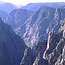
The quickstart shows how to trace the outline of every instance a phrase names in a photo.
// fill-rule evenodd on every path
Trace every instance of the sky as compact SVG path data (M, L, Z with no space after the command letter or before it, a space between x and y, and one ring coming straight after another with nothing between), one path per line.
M25 5L29 3L33 3L40 2L65 2L65 0L0 0L1 1L12 3L17 5L20 4Z

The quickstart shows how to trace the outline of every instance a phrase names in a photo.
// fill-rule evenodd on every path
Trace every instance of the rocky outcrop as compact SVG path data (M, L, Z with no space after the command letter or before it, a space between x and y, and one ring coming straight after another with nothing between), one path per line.
M64 55L65 49L64 51L65 43L65 39L63 35L64 35L63 31L64 33L64 29L63 29L65 26L62 26L60 27L61 31L59 31L56 33L52 33L50 39L49 38L50 43L49 41L49 47L47 48L46 49L43 55L43 58L46 60L48 60L49 65L54 65L52 64L57 65L64 65L65 63L64 59ZM63 20L63 22L64 22L64 21Z
M39 53L35 60L33 64L34 65L48 65L48 61L43 59L43 58Z
M25 32L25 26L26 22L25 22L33 13L34 12L24 9L16 9L11 12L6 20L6 21L10 26L11 24L11 26L16 33L17 34L21 36L22 37Z
M50 39L49 48L45 51L45 53L46 51L45 58L43 53L43 59L44 57L47 61L48 59L48 63L49 61L50 65L55 64L55 61L56 63L60 56L61 57L60 55L62 54L62 51L65 43L64 42L62 33L60 33L52 35L52 38ZM60 57L60 59L61 59L61 58Z
M49 33L52 32L58 32L59 27L60 29L61 23L64 21L62 21L65 17L64 12L65 14L65 8L63 7L56 7L58 8L54 7L56 8L52 7L46 6L42 6L35 12L34 13L28 10L23 9L13 10L10 14L7 20L8 24L10 24L16 33L17 34L21 36L24 40L27 46L32 48L36 45L37 45L38 42L43 40L44 39L45 40L46 39L47 41Z
M29 48L26 48L24 54L23 58L20 64L21 65L32 65L34 61L35 55L33 52L34 51Z
M40 44L38 43L39 45L36 46L36 49L33 51L34 52L33 55L32 55L31 50L29 50L27 51L27 54L24 55L23 59L22 58L21 65L64 65L65 64L65 39L63 38L63 35L62 32L55 33L51 35L51 37L50 37L49 47L47 48L47 42L46 43L44 43L45 41L43 41L43 44L41 44L41 41ZM24 59L24 62L23 62L23 59ZM34 54L35 56L33 56ZM33 60L33 58L35 59ZM45 52L45 55L44 55ZM30 52L29 51L30 51ZM32 56L31 55L32 55ZM34 57L35 57L35 58ZM32 62L33 61L33 62Z
M37 44L35 49L34 52L36 55L35 61L34 61L33 65L43 65L48 64L48 61L44 59L43 58L43 54L46 49L47 45L47 41L45 40L43 41L37 43L39 44Z
M24 42L19 36L14 33L10 26L4 23L0 17L0 65L19 65L22 57L23 57L25 48L26 48L26 46Z
M31 50L30 50L30 55L29 55L29 50L28 50L26 55L27 58L24 58L25 60L24 63L27 63L27 62L30 61L30 63L28 64L27 65L65 65L65 38L64 39L63 32L64 32L64 28L65 28L65 26L63 25L60 26L59 30L58 30L58 32L51 32L49 34L48 40L44 40L44 41L42 41L37 44L33 51L34 53L33 53L35 56L32 55ZM31 62L31 60L33 57L36 57L34 58L33 63ZM28 58L28 61L26 62L26 59ZM21 64L21 65L26 65L26 64ZM33 56L31 57L31 55ZM61 29L61 31L60 30ZM64 22L64 21L63 21ZM30 57L29 56L30 56ZM31 58L30 57L31 57ZM22 63L22 62L21 62ZM32 64L31 63L32 63Z
M41 8L34 13L32 17L28 19L26 24L25 27L25 32L23 36L24 41L29 44L27 44L27 45L32 48L34 48L32 47L38 43L38 41L44 40L42 39L46 40L45 39L47 40L49 32L57 32L61 25L61 23L64 21L61 21L65 18L64 11L65 13L65 8L54 8L45 6L41 6Z
M33 50L29 48L28 48L25 50L23 58L20 64L21 65L37 65L40 64L38 65L42 64L40 65L45 64L43 65L48 64L48 61L44 60L43 58L43 54L46 48L46 42L48 41L45 40L41 42L38 42L38 46L37 44L34 50Z
M8 24L7 24L4 23L0 17L0 65L65 65L65 19L64 21L65 15L64 16L65 12L65 8L59 7L61 8L56 8L45 6L41 6L40 9L37 10L34 14L30 11L23 9L25 10L21 9L17 9L11 12L13 13L10 13L9 18L8 17L7 22ZM24 40L24 41L17 35L13 32L13 30L11 29L13 28L15 32L21 36ZM9 23L12 27L12 28L9 26L9 24L8 26ZM30 48L26 47L28 46L32 48ZM27 46L25 45L26 42ZM25 43L24 42L25 40Z

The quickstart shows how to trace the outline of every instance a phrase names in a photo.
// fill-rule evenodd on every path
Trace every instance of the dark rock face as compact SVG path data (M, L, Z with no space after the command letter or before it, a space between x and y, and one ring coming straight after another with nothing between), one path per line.
M43 59L43 56L42 58L40 54L39 53L35 60L33 64L34 65L48 65L48 61Z
M38 43L38 41L40 41L44 39L47 39L48 37L49 32L55 32L53 31L57 32L61 25L61 23L64 21L62 21L65 17L64 12L65 14L65 8L55 8L43 6L41 8L34 13L32 17L27 20L27 24L25 26L25 30L26 30L23 36L23 37L26 42L27 43L29 43L27 45L32 48L32 47Z
M44 60L43 58L43 54L46 48L46 42L48 41L44 40L46 41L39 42L35 49L33 50L32 50L29 48L28 48L25 50L23 58L20 64L21 65L37 65L40 64L38 65L42 64L40 65L44 64L45 65L46 62L48 65L48 61Z
M24 58L24 61L23 61L23 58L20 65L53 65L54 64L54 65L64 65L65 64L65 39L63 38L63 35L62 32L59 33L59 32L58 33L55 33L51 35L50 42L49 42L49 48L47 48L48 47L47 45L48 45L47 42L46 43L44 43L45 41L43 41L43 44L40 45L38 46L37 44L37 46L36 49L35 49L33 54L35 54L35 57L34 60L33 59L34 56L32 55L31 50L29 50L27 51L27 54L24 55L24 57L23 57ZM45 50L44 47L45 47ZM59 37L57 38L57 37ZM58 39L58 38L60 38ZM33 63L32 62L33 61ZM53 40L53 41L52 41ZM41 43L41 42L40 42Z
M44 52L46 52L45 56L47 56L43 58L46 58L46 61L47 59L50 64L51 65L56 63L58 59L62 60L61 59L62 56L61 56L64 45L65 44L62 36L62 31L61 33L55 34L52 36L53 37L49 39L51 40L49 44L49 48ZM57 39L57 37L58 37L58 38ZM43 56L44 56L44 55L43 54ZM61 58L59 58L59 57L60 57Z
M38 53L42 56L44 52L46 49L47 44L47 40L43 40L45 41L38 42L38 43L35 48L34 51L35 54L39 54Z
M59 28L62 30L57 32L57 33L52 33L51 37L50 37L49 42L47 43L48 46L47 47L44 53L43 56L44 59L48 60L49 65L53 65L54 64L54 65L64 65L65 61L63 56L65 56L64 53L65 52L64 47L65 47L65 38L63 37L63 31L64 31L64 28L65 26L64 25ZM63 21L64 22L64 21ZM49 44L48 44L49 43Z
M25 60L24 63L27 63L27 62L30 61L30 63L28 64L27 65L65 65L65 39L63 34L64 34L64 30L65 30L65 23L64 23L65 21L63 21L63 24L60 27L59 29L58 32L53 32L49 34L48 41L47 40L44 40L44 41L38 43L35 48L34 51L33 51L34 53L33 53L35 56L34 60L32 59L34 57L31 52L32 50L30 50L30 52L29 52L29 50L27 51L26 58L24 58ZM33 63L31 62L31 59L33 60ZM21 64L21 65L26 65L26 64ZM26 60L28 58L28 61ZM28 55L30 53L30 55ZM32 57L31 57L32 54ZM22 61L21 62L22 63ZM24 56L25 57L25 56ZM29 56L30 56L30 57ZM31 57L31 58L30 58ZM27 62L26 61L27 61ZM31 64L32 63L32 64Z
M23 57L25 48L26 48L26 46L23 40L12 31L11 27L3 22L1 18L0 19L0 65L19 65L22 57Z
M31 49L30 48L26 48L24 54L22 61L21 61L20 65L32 65L34 61L35 55Z
M48 61L44 59L43 58L43 54L46 49L47 45L47 41L45 40L43 41L37 43L39 44L37 44L35 49L34 52L36 55L35 61L34 61L33 65L48 65Z

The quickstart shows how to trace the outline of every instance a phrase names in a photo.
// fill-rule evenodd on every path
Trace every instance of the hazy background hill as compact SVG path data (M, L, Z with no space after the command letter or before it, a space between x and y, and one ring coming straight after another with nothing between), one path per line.
M8 18L8 13L4 11L0 10L0 17L4 20L6 20L7 16Z
M42 5L44 6L55 7L56 8L65 7L65 3L63 2L56 2L58 3L50 2L51 3L45 2L47 3L30 3L26 5L21 7L23 9L32 10L30 11L35 11L39 9Z
M0 10L4 11L8 13L10 13L12 10L17 8L16 5L15 5L11 3L4 2L0 2Z

